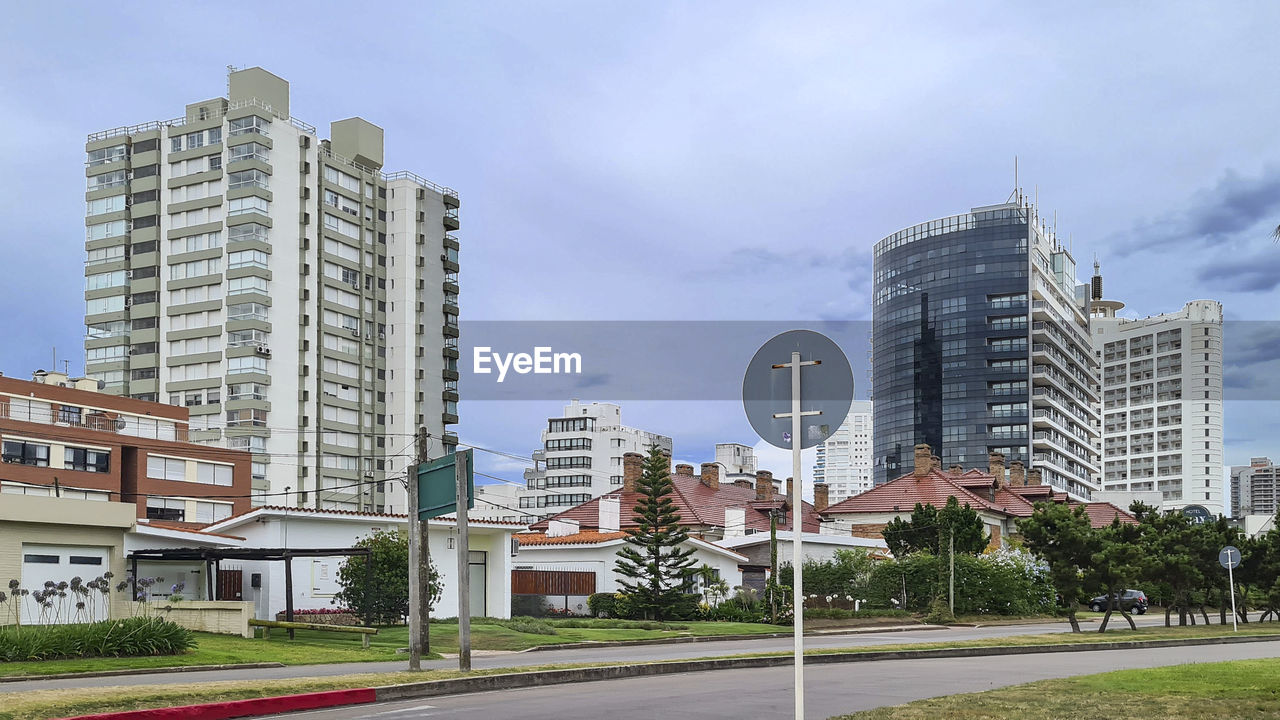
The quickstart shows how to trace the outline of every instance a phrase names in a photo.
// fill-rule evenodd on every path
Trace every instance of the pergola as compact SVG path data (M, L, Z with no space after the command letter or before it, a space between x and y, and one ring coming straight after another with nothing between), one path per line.
M283 561L285 566L286 622L294 621L292 563L293 557L350 557L361 556L365 558L366 588L371 587L372 575L371 550L367 548L169 548L136 550L129 553L132 597L137 598L137 565L139 560L203 562L206 568L207 595L214 600L215 577L220 573L220 561L227 560ZM371 625L371 617L366 612L365 625ZM291 639L295 632L290 628L289 632Z

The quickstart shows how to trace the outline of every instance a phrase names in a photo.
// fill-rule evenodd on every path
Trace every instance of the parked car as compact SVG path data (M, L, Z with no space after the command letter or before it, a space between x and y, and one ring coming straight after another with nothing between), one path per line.
M1145 613L1148 607L1148 599L1144 592L1139 590L1127 589L1120 594L1118 600L1119 607L1127 611L1133 611L1140 615ZM1094 597L1089 604L1090 609L1096 612L1103 612L1110 606L1108 595Z

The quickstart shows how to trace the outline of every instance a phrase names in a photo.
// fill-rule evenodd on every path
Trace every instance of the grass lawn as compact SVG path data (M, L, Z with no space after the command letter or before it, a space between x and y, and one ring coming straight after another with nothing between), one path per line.
M1122 671L1037 682L979 693L948 696L843 716L842 720L976 720L986 718L1019 718L1023 720L1056 720L1063 718L1159 718L1163 720L1247 718L1280 720L1280 660L1271 659L1185 665Z
M362 649L359 636L318 631L298 630L290 641L286 631L274 630L269 640L245 638L196 632L197 649L181 655L131 658L101 658L32 662L0 663L0 676L37 675L109 670L261 662L277 662L287 665L377 661L404 659L406 655L396 655L396 649L408 647L408 629L404 626L385 628L373 636L369 650ZM472 630L472 650L521 650L540 645L588 641L634 640L695 635L709 636L790 632L790 627L747 623L709 622L672 623L687 630L649 630L626 628L582 628L556 627L553 635L519 632L500 625L474 624ZM433 653L457 653L457 625L434 622L431 626L431 649ZM549 621L552 626L561 621Z

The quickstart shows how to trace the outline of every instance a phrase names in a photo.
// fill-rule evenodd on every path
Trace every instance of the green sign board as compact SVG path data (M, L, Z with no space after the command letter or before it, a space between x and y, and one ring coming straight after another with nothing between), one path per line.
M457 486L456 467L461 463L465 473L468 499L467 508L474 508L474 484L473 450L467 449L443 457L418 466L417 472L419 515L420 519L428 519L457 512Z

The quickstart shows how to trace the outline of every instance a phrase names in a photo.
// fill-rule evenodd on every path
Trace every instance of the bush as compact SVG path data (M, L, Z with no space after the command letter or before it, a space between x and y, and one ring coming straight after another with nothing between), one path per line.
M559 628L621 629L676 631L689 629L688 625L646 620L635 620L584 618L580 619L552 620L548 622L553 626Z
M195 641L191 632L164 618L139 616L120 620L109 620L86 624L13 627L0 628L0 661L7 662L87 658L96 657L130 657L180 654L194 647Z
M372 534L357 541L353 547L370 549L371 572L366 570L366 558L355 556L346 559L339 568L336 578L341 589L332 600L333 604L344 605L361 618L370 618L373 624L382 626L404 623L409 612L408 537L403 532L375 530ZM428 566L427 588L423 598L430 609L440 599L441 583L434 563Z
M589 596L587 603L592 616L598 618L617 617L615 613L616 598L614 593L596 593Z
M806 620L813 619L856 619L879 618L906 618L912 615L906 611L893 609L881 609L857 610L834 608L806 608L804 615Z
M549 623L545 620L524 616L526 617L514 617L509 620L500 620L493 623L517 632L541 635L553 635L557 634L556 629Z
M955 609L957 613L973 614L1030 615L1047 614L1052 611L1054 594L1045 566L1023 551L1003 549L994 553L977 556L955 554ZM929 612L934 598L946 598L948 590L945 581L940 582L939 565L944 560L926 553L915 553L898 560L879 562L872 572L866 595L869 608L895 608L924 613ZM904 585L907 597L904 604L902 598Z
M923 618L926 623L938 625L954 623L956 618L951 611L948 602L941 598L936 598L930 605L928 614Z

